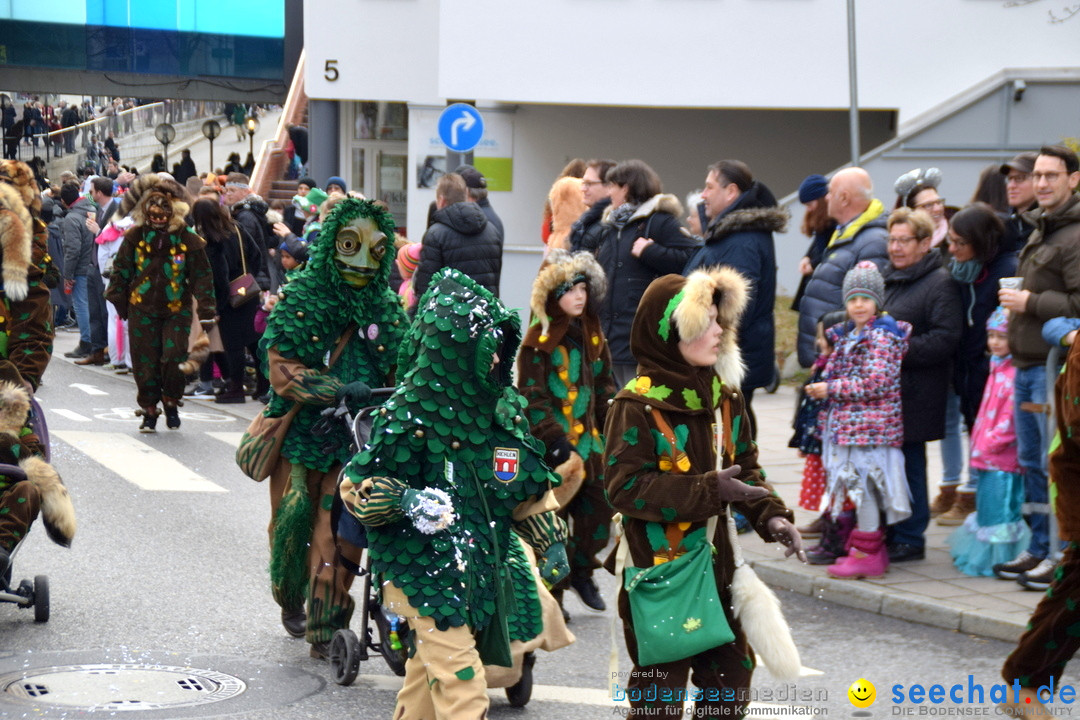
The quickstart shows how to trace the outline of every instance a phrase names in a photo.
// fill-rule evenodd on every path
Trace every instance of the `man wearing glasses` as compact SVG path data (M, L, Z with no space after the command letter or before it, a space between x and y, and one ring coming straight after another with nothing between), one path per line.
M610 187L606 181L607 172L617 164L611 160L592 159L588 161L581 185L583 199L587 209L572 226L569 240L572 251L587 250L595 255L602 235L602 226L600 222L605 211L610 204Z
M1031 175L1038 153L1026 152L1017 155L1011 160L1001 166L1000 173L1005 176L1007 199L1012 212L1006 223L1006 235L1002 241L1003 246L1018 251L1025 246L1034 226L1023 219L1023 214L1036 209L1036 199Z
M1032 532L1029 548L1012 561L993 566L995 574L1002 579L1014 579L1028 589L1046 590L1053 579L1055 565L1048 557L1051 542L1058 541L1049 537L1049 505L1047 481L1047 426L1044 410L1047 401L1046 362L1049 348L1041 333L1043 324L1052 317L1080 317L1080 197L1075 193L1080 180L1080 162L1075 152L1060 144L1041 147L1030 175L1039 208L1024 217L1035 226L1027 244L1021 252L1017 274L1023 280L1020 288L1001 288L998 295L1001 306L1011 311L1008 338L1013 364L1016 368L1014 403L1016 410L1017 449L1025 481L1025 506ZM1058 507L1071 508L1071 498L1062 492ZM1059 482L1059 491L1073 486Z

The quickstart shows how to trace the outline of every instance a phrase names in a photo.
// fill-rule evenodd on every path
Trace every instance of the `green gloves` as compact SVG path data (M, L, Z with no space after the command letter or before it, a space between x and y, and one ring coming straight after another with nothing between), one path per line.
M348 408L349 412L354 415L361 409L369 404L371 397L371 390L369 386L361 381L356 381L345 384L336 391L335 398L338 404L344 402Z

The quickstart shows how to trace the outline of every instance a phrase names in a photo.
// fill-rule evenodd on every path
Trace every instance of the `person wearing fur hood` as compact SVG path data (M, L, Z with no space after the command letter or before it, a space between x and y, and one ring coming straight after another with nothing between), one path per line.
M608 542L612 512L604 493L602 454L605 441L601 433L610 401L616 390L610 371L612 359L595 310L605 294L606 283L603 271L590 253L551 249L534 282L530 302L532 318L517 359L517 387L528 403L527 414L532 434L546 446L545 461L564 481L554 491L560 505L559 515L571 525L567 553L571 568L570 585L588 607L598 612L607 609L591 576L600 565L596 557ZM561 603L562 589L552 592Z
M610 346L616 383L620 388L635 375L636 361L631 351L631 325L641 297L649 283L664 274L681 272L698 243L681 227L682 206L676 196L662 193L661 180L648 165L639 160L627 160L609 170L605 177L611 188L611 203L601 219L604 229L596 255L607 277L610 291L600 309L601 326Z
M721 516L711 540L714 548L712 566L719 597L735 640L683 659L650 666L641 666L628 593L621 588L617 600L627 648L634 667L627 685L627 696L656 687L661 698L669 690L660 715L682 716L682 694L693 668L695 685L701 688L728 688L748 690L755 662L746 633L764 629L733 610L734 597L738 549L723 519L730 505L745 516L763 540L784 542L790 553L804 559L801 540L791 521L794 516L764 478L739 389L744 374L735 329L747 302L748 282L732 269L722 267L692 272L689 276L667 275L653 281L644 294L632 327L631 348L638 359L637 377L617 394L606 418L605 482L610 503L621 514L622 540L605 565L612 570L623 556L626 567L649 568L672 560L702 543L709 518ZM720 716L739 717L738 701L706 696L696 705ZM644 702L631 702L630 718L642 714ZM724 450L718 459L717 444Z
M6 586L10 567L10 554L42 512L48 536L60 545L69 546L75 531L75 517L69 496L56 472L44 459L47 451L29 421L31 394L39 385L51 356L53 336L52 313L46 280L53 266L47 251L47 230L39 215L41 202L31 169L25 163L4 159L0 164L0 271L3 281L0 299L0 463L19 466L26 479L10 474L0 474L0 587Z
M139 432L154 433L162 404L169 430L181 426L178 412L185 385L185 371L194 313L206 330L217 320L212 271L205 250L206 242L188 228L185 218L189 211L184 189L174 181L153 175L139 177L123 198L117 214L132 216L135 224L126 231L115 258L105 298L115 306L119 318L129 321L132 369L137 386L138 414L144 417Z
M750 281L750 294L746 309L739 321L739 346L747 371L742 382L742 389L749 409L754 390L773 382L775 369L775 335L774 310L776 291L776 258L773 233L785 231L789 217L788 211L778 207L771 191L759 181L755 180L746 164L736 160L724 160L710 166L702 196L709 222L704 232L705 243L688 262L682 274L686 275L699 268L723 265L733 268ZM756 420L751 409L750 416L753 425Z

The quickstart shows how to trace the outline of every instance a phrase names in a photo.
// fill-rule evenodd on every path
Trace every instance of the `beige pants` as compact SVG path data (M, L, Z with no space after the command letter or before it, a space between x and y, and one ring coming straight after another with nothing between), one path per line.
M394 584L388 583L383 586L383 603L390 611L402 616L407 620L414 635L416 648L415 653L406 663L404 684L398 694L393 720L479 720L486 718L489 705L484 667L481 663L473 635L467 626L451 628L445 631L438 630L432 618L423 616L411 605L406 595Z

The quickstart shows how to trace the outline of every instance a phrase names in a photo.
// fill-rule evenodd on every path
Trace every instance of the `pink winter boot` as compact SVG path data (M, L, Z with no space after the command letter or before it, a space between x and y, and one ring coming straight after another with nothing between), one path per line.
M884 541L884 532L880 530L869 532L861 531L856 529L850 535L850 550L843 564L836 564L827 568L829 575L833 577L842 579L875 578L884 576L888 568L888 556Z

